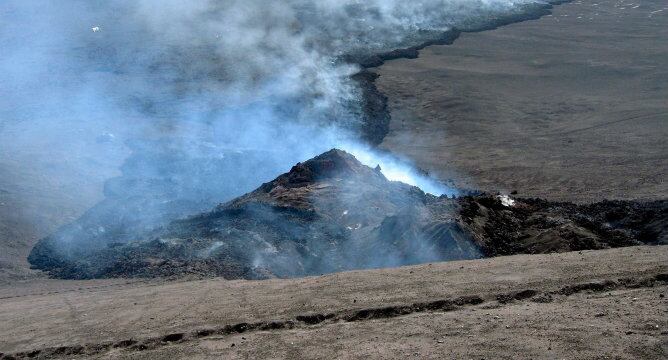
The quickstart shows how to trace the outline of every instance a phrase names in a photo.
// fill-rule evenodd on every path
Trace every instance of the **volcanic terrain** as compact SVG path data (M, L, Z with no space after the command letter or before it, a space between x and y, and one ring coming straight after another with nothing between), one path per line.
M416 187L386 179L380 168L373 169L362 164L346 152L335 149L296 165L287 173L249 193L204 213L170 223L127 240L112 233L91 240L85 237L69 238L70 227L85 228L85 223L73 225L39 242L28 259L36 268L48 271L54 276L77 279L106 277L195 275L253 279L303 276L355 269L398 266L429 262L526 253L542 253L605 248L646 244L668 244L668 201L642 202L619 201L580 205L481 194L452 198L427 194Z
M10 154L0 160L0 359L139 359L249 359L533 358L664 359L668 354L668 204L666 188L666 49L666 6L659 0L636 2L605 0L594 2L575 1L552 10L548 4L535 4L527 14L485 19L459 29L418 31L401 44L346 54L339 59L365 68L353 76L358 123L349 128L370 144L411 160L441 182L458 187L457 196L435 196L411 185L389 180L388 169L364 165L342 149L288 159L279 151L258 147L219 147L214 140L220 134L205 129L206 141L182 132L165 119L151 135L136 140L123 134L82 137L89 132L67 128L84 149L112 146L113 151L75 156L60 137L31 141L14 154L7 145L20 135L37 140L42 132L0 124L0 149ZM480 31L541 16L494 31ZM107 36L104 27L93 36Z

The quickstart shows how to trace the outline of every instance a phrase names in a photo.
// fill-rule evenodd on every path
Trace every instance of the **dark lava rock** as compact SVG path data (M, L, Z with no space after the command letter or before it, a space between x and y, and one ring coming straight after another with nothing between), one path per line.
M211 211L182 220L174 221L161 228L137 233L134 241L122 241L79 251L74 257L58 248L64 245L52 239L42 240L33 250L29 259L34 267L48 271L55 276L69 278L86 278L128 276L166 276L186 274L214 275L235 278L291 277L354 269L395 266L442 260L476 258L480 253L468 234L452 215L456 214L456 202L450 199L442 200L403 183L389 181L379 172L361 164L351 155L339 150L332 150L305 162L297 164L288 172L245 195L217 207Z
M460 215L484 255L489 257L502 255L547 253L599 249L646 244L655 245L668 243L668 201L664 200L651 202L609 201L583 205L553 202L540 199L515 199L514 206L504 206L497 197L485 195L463 197L457 200L461 206Z
M64 278L85 278L147 276L177 276L187 274L253 279L303 276L346 270L396 266L428 262L525 253L541 253L604 248L642 244L667 244L668 205L666 201L646 203L610 201L587 205L550 202L538 199L515 199L514 205L506 206L497 195L478 194L454 199L426 194L416 187L387 180L380 171L364 166L347 152L332 150L303 163L298 163L290 171L244 195L204 213L132 234L125 233L121 242L108 241L73 252L52 237L39 241L28 259L34 267Z
M377 145L381 143L389 131L389 126L391 118L387 103L388 101L387 97L378 90L376 86L375 81L379 75L367 71L363 71L352 76L352 80L355 82L360 93L359 102L356 106L351 106L350 111L359 118L358 128L350 129L360 134L361 139L371 144Z

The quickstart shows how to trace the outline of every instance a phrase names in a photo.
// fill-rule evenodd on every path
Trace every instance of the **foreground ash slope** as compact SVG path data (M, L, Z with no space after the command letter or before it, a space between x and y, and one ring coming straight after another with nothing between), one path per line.
M138 276L167 276L187 274L212 275L236 278L294 277L353 269L395 266L436 261L525 253L541 253L635 245L668 243L668 206L666 201L649 203L607 202L581 206L565 203L553 203L537 199L517 200L513 206L506 206L495 196L485 195L467 196L455 199L430 195L413 186L387 180L379 170L362 165L351 154L335 149L295 166L287 173L243 196L200 215L172 222L158 230L138 235L135 241L120 243L108 237L106 246L78 251L75 256L67 255L47 238L35 247L29 258L34 267L45 270L58 277L81 278Z

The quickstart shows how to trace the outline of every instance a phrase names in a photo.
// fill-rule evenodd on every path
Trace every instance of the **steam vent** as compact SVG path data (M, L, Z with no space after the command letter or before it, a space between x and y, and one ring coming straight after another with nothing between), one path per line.
M486 194L453 198L433 196L407 184L388 180L380 170L367 167L345 151L333 149L305 162L296 164L290 171L240 197L194 216L167 222L123 242L112 234L96 237L95 246L79 247L76 243L90 243L89 239L68 237L73 228L91 226L85 223L74 224L39 242L28 258L33 267L47 271L55 277L78 279L117 277L194 275L254 279L299 277L348 270L397 266L447 260L467 259L522 253L541 253L626 246L641 244L668 244L668 205L666 201L647 203L609 201L588 205L557 203L534 199L514 199Z

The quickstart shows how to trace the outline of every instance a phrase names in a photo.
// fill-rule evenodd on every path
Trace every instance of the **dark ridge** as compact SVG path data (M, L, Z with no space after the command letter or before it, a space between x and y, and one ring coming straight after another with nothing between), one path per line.
M496 298L499 303L505 304L515 300L519 300L519 301L532 298L537 295L538 295L538 291L530 289L522 290L522 291L505 294L496 295L498 296Z
M577 293L585 291L600 292L613 289L619 286L620 282L612 280L606 280L606 281L583 283L581 284L572 285L564 287L557 292L557 294L562 295L568 296Z
M309 325L314 325L325 321L331 319L335 317L335 314L322 314L304 315L300 315L295 318L297 321L302 322Z
M425 31L422 32L424 40L417 45L404 48L395 49L375 54L367 55L349 55L343 59L348 62L355 63L365 69L377 67L383 65L385 61L393 60L402 58L411 59L416 59L419 55L419 51L429 46L436 45L450 45L461 35L462 31L453 28L449 30L441 32Z
M112 345L113 348L127 348L132 346L138 343L136 340L130 339L126 339L128 340L122 340L117 342Z
M182 333L172 333L174 334L169 334L165 336L161 339L161 341L166 342L177 342L183 340L184 336L184 334Z
M360 93L359 99L360 99L359 107L361 112L357 115L360 119L360 127L358 131L363 140L373 145L379 145L383 140L389 131L389 125L391 120L391 116L388 107L388 98L377 89L375 79L380 75L364 70L352 76L352 80L356 83Z

